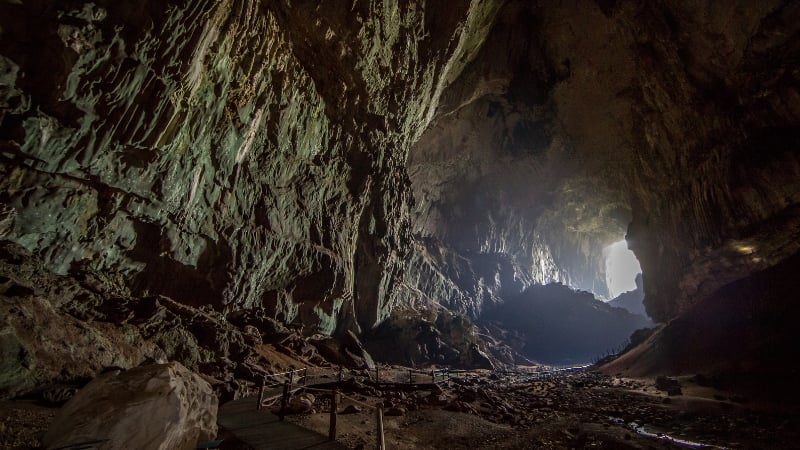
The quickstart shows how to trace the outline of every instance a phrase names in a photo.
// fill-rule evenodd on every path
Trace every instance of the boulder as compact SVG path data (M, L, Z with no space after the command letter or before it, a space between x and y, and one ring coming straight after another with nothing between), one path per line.
M177 362L142 366L126 371L112 371L99 376L78 392L59 412L42 440L45 449L69 448L81 445L98 445L104 449L122 449L187 450L194 449L199 441L214 439L217 432L216 425L218 402L210 385L200 377Z
M476 390L466 389L459 393L459 400L466 403L470 403L475 402L478 398L478 394Z
M406 409L401 407L391 407L384 412L384 416L401 416L405 415L406 411Z
M658 376L655 381L655 385L656 389L666 392L669 396L682 395L682 392L680 384L677 380L666 376Z
M443 409L447 411L456 412L461 412L475 414L476 410L471 406L461 401L455 400L446 405Z
M309 343L326 359L331 362L346 367L373 370L375 366L374 361L356 335L349 330L338 339L326 336L320 336L309 339Z
M360 406L351 404L347 406L338 414L354 414L362 412L362 408Z
M289 403L288 407L289 413L300 414L309 412L313 409L315 401L315 397L311 394L307 393L303 393L292 397Z
M342 337L342 346L345 353L355 362L358 367L365 367L372 371L375 367L374 361L357 336L353 332L348 330Z
M452 400L449 396L445 394L439 394L432 392L428 397L428 402L433 405L437 405L442 406L447 404Z
M475 368L481 368L493 370L496 368L490 357L485 353L476 345L472 344L470 347L468 354L467 366Z

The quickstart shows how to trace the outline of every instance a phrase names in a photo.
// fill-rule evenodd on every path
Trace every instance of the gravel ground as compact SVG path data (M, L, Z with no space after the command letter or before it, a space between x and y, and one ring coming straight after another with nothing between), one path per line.
M0 401L0 449L34 449L40 446L42 436L57 412L57 408L42 406L32 401Z
M530 380L509 384L501 377L485 373L468 373L440 388L401 391L383 386L370 386L365 378L350 380L341 387L340 412L350 405L354 413L338 415L338 440L352 449L373 448L376 440L375 406L382 406L385 412L384 425L387 447L394 449L559 449L582 448L620 449L668 449L685 448L664 440L665 436L706 444L711 448L795 449L800 439L800 409L779 408L693 382L690 377L679 379L683 395L669 396L655 387L655 380L612 377L589 371L561 373L545 380ZM0 449L37 449L42 436L57 412L56 408L43 406L32 401L0 401ZM330 403L326 394L317 392L312 412L288 417L288 419L327 435ZM224 449L245 450L246 446L221 430L221 437L226 439ZM634 422L652 434L647 437L633 428Z
M654 387L654 380L617 378L590 371L557 374L548 380L522 382L509 385L481 374L468 374L437 392L394 392L388 389L366 386L366 382L354 383L355 389L345 390L345 394L367 405L383 404L384 410L401 409L401 415L385 417L385 433L388 449L558 449L581 448L626 449L684 449L669 438L704 444L709 448L734 448L773 449L796 448L800 433L800 411L778 410L726 393L694 385L688 378L680 380L685 394L670 396ZM360 412L338 416L338 440L350 448L373 448L375 441L374 409L362 407ZM291 420L323 434L328 434L328 401L323 399L310 414L291 416ZM345 397L340 404L340 412L349 403Z

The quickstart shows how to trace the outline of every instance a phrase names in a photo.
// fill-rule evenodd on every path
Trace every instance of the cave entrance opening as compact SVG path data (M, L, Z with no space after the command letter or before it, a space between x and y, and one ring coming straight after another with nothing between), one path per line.
M603 252L605 261L606 281L611 300L624 292L635 290L636 286L635 280L637 275L642 272L640 264L634 253L627 247L627 242L623 239L612 244L604 248Z

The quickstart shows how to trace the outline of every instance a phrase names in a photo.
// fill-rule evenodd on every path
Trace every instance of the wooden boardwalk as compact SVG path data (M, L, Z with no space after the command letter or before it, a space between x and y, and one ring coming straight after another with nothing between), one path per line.
M256 396L233 401L221 406L218 413L218 423L242 441L256 450L296 450L300 449L319 450L340 450L347 448L336 441L329 441L327 437L289 422L281 420L265 408L260 410L256 410L257 400Z

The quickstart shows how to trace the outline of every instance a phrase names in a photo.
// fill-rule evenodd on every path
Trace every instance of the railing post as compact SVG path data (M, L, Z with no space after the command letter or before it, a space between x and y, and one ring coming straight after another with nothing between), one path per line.
M263 401L263 397L265 389L266 377L262 377L261 383L259 391L257 407L257 410L261 410L262 408Z
M305 386L307 385L308 375L308 368L306 367L303 372L303 386Z
M386 448L385 443L383 421L383 411L382 407L378 407L376 411L377 433L376 431L377 447L378 450L385 450Z
M289 384L290 390L293 384L294 372L294 371L295 370L293 370L289 372Z
M335 389L331 391L331 409L330 413L329 436L329 440L332 441L336 439L337 414L338 404L338 393Z
M412 372L409 368L409 384L413 384Z
M283 395L282 394L281 406L279 414L280 420L283 420L285 415L286 409L288 405L289 394L290 390L290 382L286 381L284 384Z

